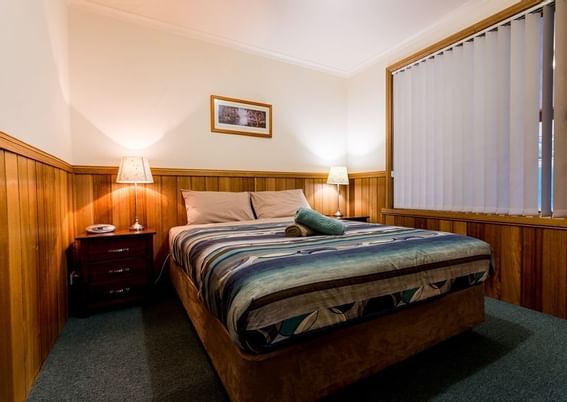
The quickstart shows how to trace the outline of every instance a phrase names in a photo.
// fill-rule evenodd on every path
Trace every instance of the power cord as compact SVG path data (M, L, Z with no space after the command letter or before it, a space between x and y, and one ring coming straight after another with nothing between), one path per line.
M166 268L166 264L169 258L171 257L171 253L168 253L163 263L159 274L153 284L154 286L157 285L161 278Z

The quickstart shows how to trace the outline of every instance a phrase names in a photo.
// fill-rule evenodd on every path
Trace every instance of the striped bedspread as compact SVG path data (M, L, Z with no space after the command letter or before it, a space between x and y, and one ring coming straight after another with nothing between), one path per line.
M173 258L184 268L198 289L199 296L207 308L224 324L235 343L245 350L260 354L292 339L374 315L483 281L487 276L490 267L491 251L487 243L470 237L440 232L346 221L346 235L293 238L285 237L284 229L292 220L276 221L252 221L231 224L187 226L185 230L172 231L171 245Z

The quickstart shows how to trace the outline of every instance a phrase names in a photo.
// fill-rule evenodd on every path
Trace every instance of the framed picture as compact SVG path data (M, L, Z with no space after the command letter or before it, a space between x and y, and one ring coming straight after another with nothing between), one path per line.
M268 104L226 97L211 95L210 101L211 127L211 132L270 138L272 137L272 106Z

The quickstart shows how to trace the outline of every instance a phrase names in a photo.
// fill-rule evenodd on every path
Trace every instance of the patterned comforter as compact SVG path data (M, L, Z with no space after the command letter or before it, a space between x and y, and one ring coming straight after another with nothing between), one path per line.
M204 304L226 327L231 337L242 349L255 353L262 353L293 339L386 312L417 301L423 300L484 281L488 275L491 258L490 246L485 242L469 237L441 232L347 221L345 235L296 238L285 237L284 230L291 220L251 221L231 224L187 226L185 230L171 231L171 245L173 258L183 267L194 283Z

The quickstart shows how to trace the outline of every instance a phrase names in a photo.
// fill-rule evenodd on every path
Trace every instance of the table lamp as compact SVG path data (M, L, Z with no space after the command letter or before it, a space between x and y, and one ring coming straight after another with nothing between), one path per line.
M349 183L347 168L343 166L339 166L335 167L331 167L329 173L327 180L327 184L337 184L337 210L334 216L337 217L342 217L343 215L340 209L340 190L339 185L348 185Z
M130 226L129 230L140 231L145 227L139 223L137 212L137 184L142 183L153 183L153 179L148 160L145 158L138 156L124 156L121 160L116 181L118 183L133 183L135 186L135 220L134 224Z

